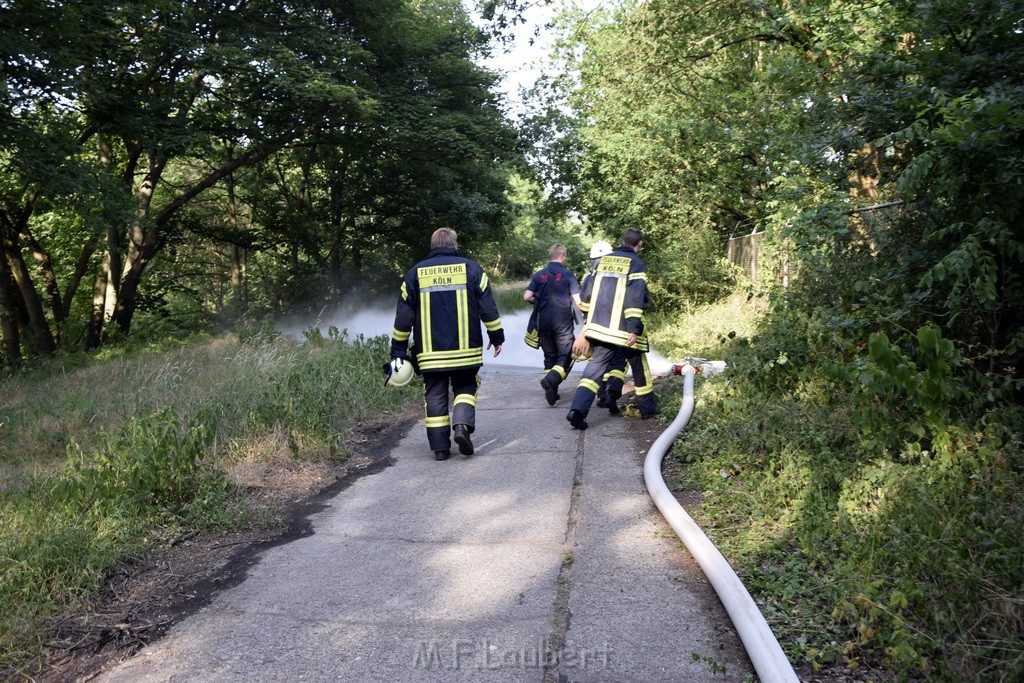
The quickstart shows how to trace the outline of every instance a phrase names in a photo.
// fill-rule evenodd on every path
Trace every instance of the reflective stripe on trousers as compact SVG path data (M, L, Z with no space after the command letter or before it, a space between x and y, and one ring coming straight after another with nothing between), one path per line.
M578 411L584 416L588 414L605 374L611 370L617 351L623 354L632 369L634 382L636 387L637 405L642 415L654 415L656 408L653 393L653 383L645 353L622 347L599 343L593 344L593 355L585 367L583 376L576 390L571 408ZM616 372L609 377L607 392L609 399L619 399L623 384Z
M475 429L475 418L476 396L479 385L478 366L467 369L423 373L424 383L424 399L427 436L431 451L451 449L451 425L465 424L471 434ZM449 417L449 386L454 396L453 406Z

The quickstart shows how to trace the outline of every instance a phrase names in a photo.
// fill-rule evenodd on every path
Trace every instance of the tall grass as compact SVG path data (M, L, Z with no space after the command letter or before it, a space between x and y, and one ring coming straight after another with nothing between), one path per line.
M313 335L305 345L267 336L244 341L229 335L161 352L139 352L95 362L62 362L3 380L0 408L0 654L0 674L11 675L37 661L47 640L49 619L62 609L89 599L102 580L116 565L186 530L238 528L261 518L239 495L228 473L240 459L280 462L282 448L290 460L345 459L348 455L346 435L361 419L385 415L408 403L417 390L384 388L380 367L388 356L386 339L326 339Z
M528 279L523 279L521 282L517 281L510 282L492 283L492 292L500 314L508 314L530 307L523 299L523 293L529 281Z
M918 398L878 379L887 377L862 347L834 342L821 321L792 314L725 338L714 354L730 363L725 375L699 380L697 411L671 453L684 464L690 485L704 494L693 515L739 571L792 660L815 667L880 667L895 679L1010 681L1024 678L1024 511L1024 449L1019 435L1024 429L1024 409L1007 404L981 415L971 414L967 401L944 413L934 406L956 381L957 362L937 365L934 352L901 359L900 377L923 377L919 387L937 387ZM656 337L703 339L711 347L725 328L722 305L663 324ZM691 328L713 320L710 336ZM925 351L942 346L927 336ZM875 356L887 351L875 340Z
M732 339L751 336L755 332L757 319L765 309L765 303L762 299L752 296L743 288L717 302L685 311L662 310L654 312L647 321L648 333L653 344L665 357L678 358L688 356L719 359Z

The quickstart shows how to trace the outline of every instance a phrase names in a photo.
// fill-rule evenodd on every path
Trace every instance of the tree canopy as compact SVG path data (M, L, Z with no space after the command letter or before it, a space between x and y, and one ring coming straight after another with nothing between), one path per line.
M365 271L367 253L385 263L408 256L408 250L441 224L492 237L506 208L507 163L514 159L515 137L490 89L497 77L472 61L487 42L458 2L356 1L295 4L278 0L231 2L38 2L13 0L0 6L0 54L5 88L0 95L0 237L0 315L7 362L67 345L95 347L112 336L128 334L137 311L165 305L174 291L186 292L200 312L214 312L230 304L241 313L255 305L273 310L315 278L327 287L340 287L347 271ZM248 286L257 271L259 287Z

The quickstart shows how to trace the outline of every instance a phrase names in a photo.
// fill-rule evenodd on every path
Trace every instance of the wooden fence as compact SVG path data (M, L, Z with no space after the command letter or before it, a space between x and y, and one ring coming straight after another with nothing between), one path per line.
M727 257L730 262L742 268L748 278L756 283L762 275L758 260L758 246L766 233L762 231L728 239L727 252Z
M727 257L730 262L740 267L751 281L756 282L773 277L781 284L788 285L790 276L788 262L782 254L782 262L775 273L764 272L764 268L759 261L760 244L763 240L766 233L762 231L729 238L727 246ZM872 231L885 228L894 220L894 214L905 209L903 201L895 201L886 203L852 209L847 212L854 224L856 238L873 242ZM841 247L837 244L837 250Z

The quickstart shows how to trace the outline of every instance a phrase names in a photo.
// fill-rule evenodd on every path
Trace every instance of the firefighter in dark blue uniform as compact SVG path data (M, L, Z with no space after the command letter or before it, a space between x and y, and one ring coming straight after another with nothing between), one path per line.
M537 341L544 352L544 376L540 382L549 405L554 405L559 398L558 388L571 370L572 364L571 348L575 337L576 309L580 302L580 285L575 275L564 264L568 250L562 244L554 244L549 249L550 262L546 267L534 273L524 293L524 300L534 305Z
M411 357L424 377L425 417L428 441L437 461L449 458L452 437L463 455L472 455L473 447L470 436L475 429L475 411L479 369L483 362L484 349L481 321L486 329L488 337L487 349L494 348L493 356L497 357L504 342L504 332L487 276L478 264L458 254L457 233L449 228L441 228L433 233L429 256L408 271L403 282L397 308L391 342L391 358ZM449 416L449 385L454 396L454 403ZM409 349L410 336L414 342Z
M644 330L644 312L648 305L646 266L638 255L643 243L641 230L629 227L624 233L619 249L601 258L592 277L586 281L581 295L582 307L587 318L582 335L592 346L592 355L577 388L567 419L574 428L582 430L587 428L586 418L604 376L614 359L617 351L623 352L632 370L638 406L642 418L646 419L657 413L653 392L653 383L646 356L649 346ZM609 393L613 390L609 378Z

